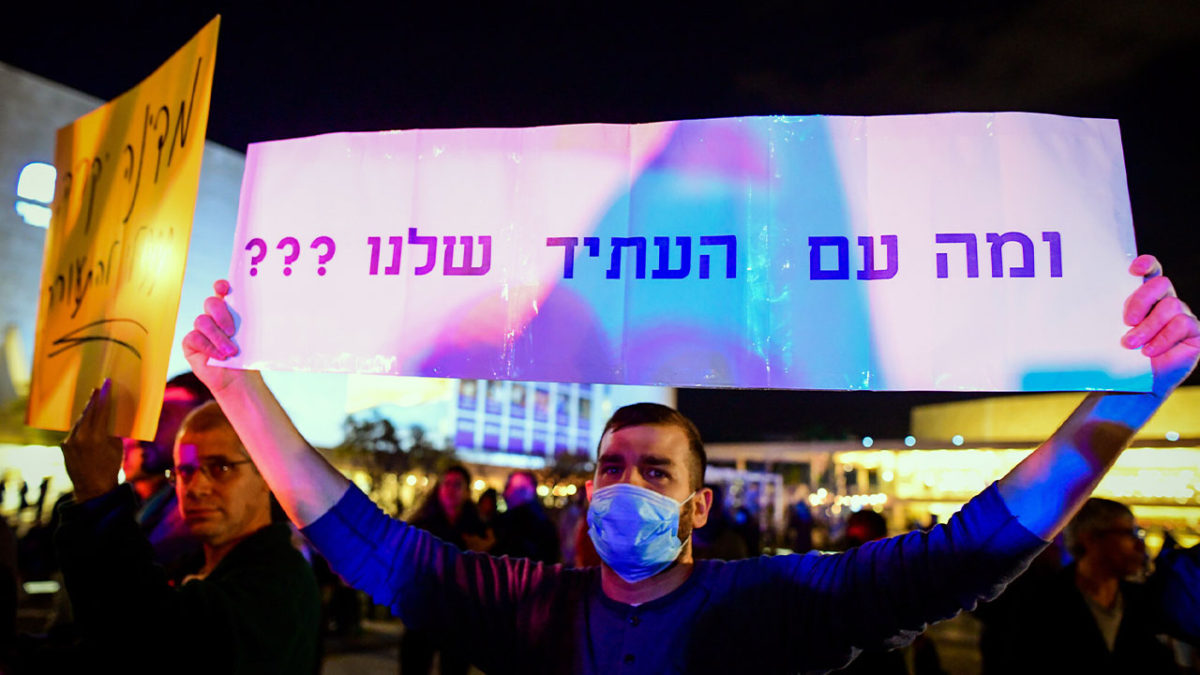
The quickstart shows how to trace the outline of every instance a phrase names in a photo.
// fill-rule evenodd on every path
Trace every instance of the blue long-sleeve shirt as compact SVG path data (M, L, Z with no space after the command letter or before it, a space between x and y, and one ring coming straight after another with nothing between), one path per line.
M870 543L845 553L774 556L729 562L700 560L683 586L661 598L635 607L615 601L603 594L599 568L578 569L463 552L384 514L352 485L334 507L303 531L345 580L391 608L407 625L426 628L444 637L444 648L459 651L485 672L661 673L668 672L820 672L845 665L861 648L899 646L912 639L931 622L950 617L998 594L1046 544L1019 524L1008 511L993 484L943 525Z

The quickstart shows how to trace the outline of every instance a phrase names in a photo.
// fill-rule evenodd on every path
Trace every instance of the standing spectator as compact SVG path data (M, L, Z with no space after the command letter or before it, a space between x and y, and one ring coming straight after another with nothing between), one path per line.
M784 540L793 553L804 553L813 549L813 540L814 520L811 509L804 499L795 502L788 510L787 521Z
M110 382L95 393L62 447L65 464L74 486L74 500L62 505L60 526L55 536L64 577L84 640L83 665L100 672L162 672L165 663L172 671L204 673L312 673L317 669L318 593L312 570L291 543L287 524L271 521L271 493L229 422L215 402L196 408L184 421L175 446L175 489L186 523L203 545L204 563L177 588L171 587L133 519L134 500L131 488L116 483L122 443L105 432L113 413ZM132 654L116 648L134 638L139 650Z
M499 496L497 491L493 488L487 488L480 496L476 503L479 517L482 524L486 527L492 527L498 511L498 504Z
M1174 615L1171 610L1180 598L1200 595L1200 548L1164 551L1157 561L1156 570L1144 584L1132 581L1144 572L1147 560L1143 535L1130 509L1119 502L1091 497L1067 526L1065 540L1074 561L1013 598L1000 597L1011 605L1002 617L1008 619L1004 625L987 627L1009 636L1006 649L985 651L985 672L992 673L1026 664L1035 658L1049 670L1095 674L1116 673L1178 673L1172 651L1158 636L1169 635L1195 644L1200 638L1200 617Z
M471 475L463 465L453 465L444 472L409 522L413 526L420 528L460 550L481 550L487 547L489 534L480 520L474 503L470 498ZM468 673L469 664L460 654L442 649L434 637L420 623L406 623L400 650L401 672L405 675L424 675L430 672L435 654L439 653L440 672L444 675Z
M132 487L138 506L133 516L153 548L155 562L164 567L170 579L177 581L183 573L200 555L202 545L192 534L182 515L174 487L168 482L166 472L172 467L174 443L183 421L192 410L212 399L212 395L193 373L187 372L170 379L166 385L155 438L149 442L124 437L122 466L126 482Z
M511 557L524 558L549 563L557 563L560 558L559 540L557 528L544 511L536 492L538 482L534 474L527 469L511 472L505 484L504 497L508 509L496 518L496 546L490 551L495 555L507 555Z
M707 523L693 532L693 556L698 559L736 560L748 557L748 547L746 542L736 530L725 508L723 490L719 484L706 485L713 492L713 499Z

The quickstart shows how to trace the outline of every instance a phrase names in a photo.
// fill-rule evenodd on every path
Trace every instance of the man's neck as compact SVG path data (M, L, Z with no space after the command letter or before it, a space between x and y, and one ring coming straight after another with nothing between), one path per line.
M1080 592L1091 599L1101 607L1111 608L1115 602L1119 587L1119 578L1105 567L1086 557L1080 559L1076 568L1075 583Z
M636 582L626 581L606 564L601 563L601 577L602 589L606 596L615 601L632 605L640 605L665 596L677 589L688 579L694 570L694 563L691 553L691 545L690 540L677 560L665 570L649 578Z
M228 553L244 540L269 525L269 523L259 528L248 532L236 538L218 544L214 544L207 542L203 542L202 546L205 557L205 562L203 567L196 576L200 578L205 578L215 569Z

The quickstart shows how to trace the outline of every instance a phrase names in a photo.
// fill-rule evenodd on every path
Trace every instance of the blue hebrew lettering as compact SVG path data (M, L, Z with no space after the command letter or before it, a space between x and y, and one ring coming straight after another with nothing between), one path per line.
M1042 233L1043 240L1049 245L1050 253L1050 277L1062 277L1062 264L1061 233L1054 231L1046 231Z
M939 244L949 244L960 243L965 245L967 278L975 278L979 277L978 266L977 241L974 233L937 233L934 241ZM948 266L948 253L938 252L936 258L937 278L945 278L949 277Z
M563 279L569 279L573 278L574 259L574 250L579 241L577 237L548 237L546 240L546 246L563 246L564 250Z
M490 270L491 254L491 243L492 237L488 235L482 235L478 237L483 250L481 263L476 267L473 263L473 236L461 236L457 238L464 248L463 261L462 265L456 266L453 262L454 257L453 253L456 236L443 236L445 248L443 264L443 276L478 276L486 274Z
M592 257L598 257L600 253L600 237L586 237L582 240L588 251L588 255Z
M1035 272L1033 243L1027 235L1019 232L1008 232L1003 234L995 233L986 233L986 239L991 246L990 251L992 278L1000 278L1004 276L1003 261L1003 247L1005 243L1016 242L1021 243L1022 257L1022 266L1013 266L1010 271L1009 277L1033 277Z
M700 236L700 246L714 246L719 245L725 247L726 264L725 269L727 279L736 278L737 264L737 240L735 235ZM699 259L699 277L705 279L709 278L709 254L702 254Z
M862 280L887 279L895 277L898 271L898 235L882 235L880 239L885 248L886 254L886 262L885 269L881 270L875 268L874 251L874 238L870 236L858 236L858 243L863 252L863 269L857 272L857 279Z
M437 242L437 237L432 235L428 236L421 236L417 234L417 229L411 226L408 231L408 243L411 245L423 245L427 246L427 255L426 262L422 265L414 270L415 275L425 275L432 271L436 264Z
M810 280L844 280L849 279L849 272L848 251L849 247L848 238L841 236L809 236L808 241L810 248ZM834 246L837 250L837 268L830 270L823 269L821 262L821 249L826 246Z
M659 248L659 261L658 268L652 271L651 278L658 279L678 279L687 277L690 271L691 243L691 238L687 236L675 236L675 244L680 247L680 269L670 269L670 238L665 236L656 236L653 243Z
M646 257L646 241L644 237L612 237L610 241L612 248L610 266L606 273L606 279L619 279L621 275L621 252L623 248L633 246L636 251L636 265L635 274L637 279L645 279Z

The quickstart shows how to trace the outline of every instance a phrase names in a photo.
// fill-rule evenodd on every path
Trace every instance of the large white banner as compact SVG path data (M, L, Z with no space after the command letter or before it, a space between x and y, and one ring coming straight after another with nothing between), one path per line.
M1136 254L1117 122L1015 113L877 117L754 117L620 125L594 124L512 129L464 129L335 134L250 145L242 191L229 301L242 318L236 367L544 381L820 389L971 390L1148 389L1147 360L1120 347L1122 302L1139 282L1125 271Z

